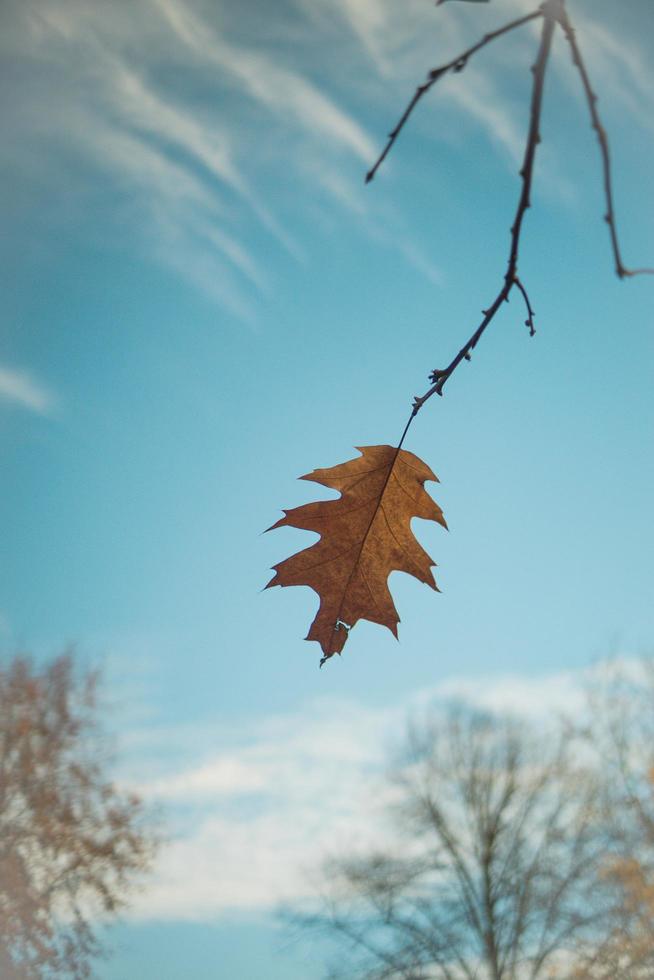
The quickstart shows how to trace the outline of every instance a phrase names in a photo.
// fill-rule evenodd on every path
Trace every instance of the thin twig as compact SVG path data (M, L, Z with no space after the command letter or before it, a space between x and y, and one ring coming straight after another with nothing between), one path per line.
M523 284L517 275L514 278L514 284L520 291L524 299L527 311L527 318L525 321L525 326L527 326L529 330L530 336L534 336L536 331L533 317L534 319L535 312L532 307L530 301L527 291Z
M371 169L367 172L365 180L367 184L372 180L394 144L416 105L437 80L449 71L460 72L465 68L469 58L479 50L500 36L526 23L543 15L543 8L541 7L531 13L508 23L495 31L488 33L478 42L449 62L428 72L426 80L423 84L418 86L414 95L398 122L389 135L387 144Z
M458 365L465 359L469 360L472 352L486 329L503 303L508 301L512 288L517 285L527 305L528 316L527 325L533 329L533 311L525 289L517 275L519 247L523 220L530 203L534 163L537 146L540 141L540 123L545 73L550 52L553 34L557 20L555 13L559 8L559 0L549 0L540 8L544 18L537 58L532 70L534 75L530 112L530 121L523 163L520 173L522 180L522 187L513 224L511 228L511 239L507 269L502 287L490 307L483 311L483 321L445 370L434 370L429 377L433 384L425 394L414 398L411 415L402 436L402 442L413 419L424 403L435 394L442 395L443 387Z
M606 205L606 213L604 217L609 229L617 276L623 278L643 274L654 274L654 268L628 269L623 263L619 246L613 200L610 154L607 133L601 122L597 109L598 98L592 87L587 71L576 40L576 34L563 5L555 16L563 30L571 50L572 61L579 71L591 118L592 127L596 133L601 151Z

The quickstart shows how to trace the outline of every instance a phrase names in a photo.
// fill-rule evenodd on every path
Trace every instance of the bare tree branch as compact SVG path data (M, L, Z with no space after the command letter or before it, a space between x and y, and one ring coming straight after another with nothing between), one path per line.
M596 134L599 144L602 160L604 189L606 202L606 211L604 218L608 226L615 263L616 274L620 279L643 274L654 275L654 268L646 268L628 269L623 263L618 240L612 187L611 164L607 132L601 122L597 109L598 98L592 87L576 38L576 34L562 3L556 17L563 30L571 50L572 60L580 75L590 114L592 127Z
M445 384L462 361L471 359L472 352L504 302L508 302L513 286L517 287L523 298L527 313L525 323L531 336L535 335L534 312L526 287L518 275L518 256L523 219L530 202L534 160L538 143L544 81L555 25L560 24L570 47L573 61L579 72L590 113L592 126L597 135L602 158L604 191L606 202L605 220L608 225L617 275L622 278L643 274L654 274L654 268L628 269L622 260L617 233L608 138L597 111L597 97L592 88L586 67L577 44L575 32L565 9L565 0L545 0L538 9L488 34L452 61L430 71L425 82L419 86L400 119L390 134L386 146L365 178L370 182L391 149L416 105L442 75L450 71L461 71L473 54L498 37L538 17L544 19L537 59L532 69L534 76L532 91L529 129L521 172L522 188L512 228L508 263L502 287L489 307L482 311L483 318L479 326L445 369L436 369L428 376L432 386L423 394L414 397L411 413L398 444L401 448L413 420L420 409L435 394L442 395Z
M591 955L606 931L601 905L603 893L598 872L605 853L605 841L596 818L599 785L593 774L581 769L568 739L547 739L508 719L459 708L447 712L411 734L396 778L397 802L393 808L400 836L388 852L333 860L325 869L327 892L320 911L310 917L299 912L293 921L333 936L348 936L350 955L341 955L342 975L351 980L540 980L553 975L560 952L566 951L570 970Z
M559 0L549 0L536 12L544 18L538 54L533 69L533 82L529 126L523 162L520 172L522 186L515 217L512 226L508 263L502 287L490 306L483 313L483 321L445 369L435 369L430 376L432 385L425 394L414 398L411 416L402 437L401 446L411 421L427 400L435 394L442 395L445 383L463 360L469 359L478 342L504 302L507 302L514 286L518 285L527 305L528 315L527 323L533 333L533 310L522 282L517 279L518 258L521 232L524 216L531 203L531 190L536 149L541 139L540 130L544 81L556 20L556 14L560 6Z
M500 36L509 32L542 15L542 9L540 8L531 13L508 23L495 31L488 33L478 42L449 62L439 67L430 70L424 83L418 86L415 93L398 122L390 133L387 144L371 169L367 172L365 180L368 184L375 176L378 170L390 151L417 104L421 99L443 75L450 71L459 72L465 68L471 56Z
M529 330L530 336L534 336L536 331L534 321L535 312L532 308L528 294L523 284L517 275L514 278L514 284L520 291L524 299L527 311L527 318L525 321L525 326L527 326Z

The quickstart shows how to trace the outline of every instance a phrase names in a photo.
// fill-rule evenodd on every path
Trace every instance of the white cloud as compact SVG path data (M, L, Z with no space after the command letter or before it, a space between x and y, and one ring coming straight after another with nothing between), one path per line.
M54 157L42 147L81 151L106 183L102 198L130 224L120 241L138 248L245 321L256 320L262 292L274 288L269 251L271 242L303 261L305 253L288 228L311 208L320 215L327 205L342 208L361 233L378 240L377 226L383 221L397 254L435 284L442 273L406 234L382 184L372 196L363 194L362 177L384 142L361 121L372 112L390 126L427 69L466 47L482 32L533 7L529 0L500 0L489 6L451 4L437 10L420 0L292 0L296 7L275 14L271 30L261 32L243 17L235 30L237 6L203 4L196 0L135 0L131 5L88 3L77 0L11 2L0 49L29 79L15 108L10 109L12 131L0 151L12 166L21 166L21 156L55 171ZM514 173L523 151L528 99L527 67L533 58L538 26L531 24L489 46L459 75L444 80L421 106L411 125L423 138L453 141L467 120L470 133L482 129ZM638 38L621 38L584 10L576 13L591 73L608 101L647 126L651 125L654 78ZM557 157L547 144L539 162L546 185L570 197ZM562 76L569 55L562 41L555 46L555 68ZM71 183L68 156L59 178Z
M335 5L329 0L329 7L337 10L354 32L364 53L370 57L380 76L384 79L383 90L385 96L392 89L395 100L412 96L416 84L422 82L430 68L448 61L471 44L490 25L486 19L478 29L479 12L452 8L445 11L435 11L418 0L411 0L400 7L391 0L336 0ZM470 62L463 73L443 80L421 105L416 115L440 113L442 118L450 104L485 130L492 141L508 149L512 161L519 159L524 147L524 136L520 123L516 122L514 100L496 85L494 78L505 75L507 60L520 72L529 45L528 38L518 32L498 41L499 48L492 44L477 60ZM509 12L501 10L493 16L493 27L509 18ZM307 14L314 5L314 0L298 0ZM439 96L439 88L448 90ZM512 55L507 59L507 47Z
M175 816L176 836L163 850L155 879L132 912L137 917L204 919L233 910L269 908L282 899L306 893L305 870L338 839L342 841L369 835L365 817L366 771L381 764L380 750L388 720L387 713L376 714L358 706L323 703L288 717L266 719L244 743L213 752L199 765L170 772L151 781L136 781L140 791L148 798L164 803ZM202 740L212 739L204 730Z
M103 181L102 199L116 216L115 245L137 249L186 280L242 320L255 321L262 294L272 289L267 236L299 261L305 261L304 251L286 225L306 213L298 211L304 193L319 213L325 203L345 209L364 235L376 238L362 176L377 152L377 142L349 109L347 93L337 98L331 93L341 80L335 77L321 85L313 80L315 39L307 29L307 21L295 15L300 42L292 47L266 45L245 30L237 42L224 30L225 13L190 0L135 0L127 16L123 5L82 4L76 0L53 0L47 5L29 0L10 7L9 30L0 46L30 77L12 120L14 135L1 151L13 166L20 166L21 152L33 167L48 168L47 178L65 180L70 194L70 153L80 154L85 169L80 182L86 192L98 173ZM440 278L432 263L391 226L387 236L404 259L435 283ZM369 67L355 58L353 92ZM272 179L283 193L274 200L260 188ZM279 19L279 41L287 28ZM378 193L374 210L385 207ZM43 145L58 152L43 154Z
M200 20L189 8L171 0L152 0L176 32L179 40L204 61L214 65L235 79L241 89L272 113L285 119L292 117L309 133L320 133L368 163L374 153L375 144L358 123L298 71L281 65L278 61L258 51L229 43L206 23Z
M220 226L222 203L216 190L212 192L196 175L137 134L128 132L81 112L77 114L71 111L67 123L69 132L74 129L79 133L79 141L96 160L98 165L121 175L121 182L131 191L136 193L133 208L138 215L139 233L150 254L242 320L249 321L254 318L254 292L264 286L264 277L259 271L257 261L242 244ZM244 276L251 285L244 287L240 276ZM241 274L236 278L232 270Z
M0 365L0 399L15 406L26 409L40 415L47 415L54 409L56 402L54 395L45 386L26 371Z
M129 18L121 7L52 2L47 8L28 2L12 25L11 55L32 66L32 75L46 83L47 93L36 84L26 89L25 102L15 122L18 137L11 142L14 158L21 140L27 153L31 142L49 142L60 152L81 151L112 188L114 211L127 219L131 229L126 237L122 221L120 246L137 247L194 285L242 320L254 319L258 294L267 289L267 279L248 239L255 236L246 228L251 217L284 249L300 260L302 251L246 177L237 125L227 125L215 107L221 97L202 102L177 94L177 86L163 83L156 77L159 67L179 69L179 46L161 18L153 18L149 2L137 1ZM206 79L199 79L198 60L189 59L184 66L189 76L206 88ZM133 65L135 47L139 51L138 70ZM28 105L31 90L39 97Z
M543 724L557 714L578 715L583 706L585 686L593 672L580 670L533 677L514 675L448 679L432 689L419 690L393 707L374 709L353 701L318 700L291 714L269 717L237 732L208 727L132 733L128 743L133 760L141 751L144 761L141 773L131 766L130 780L146 798L162 803L173 819L174 837L163 850L154 880L131 912L138 918L180 918L201 920L235 911L272 908L281 900L311 895L307 873L335 849L380 844L387 834L378 812L389 791L384 779L389 750L403 733L407 719L454 698L487 710L507 711ZM178 759L152 776L152 760ZM205 757L197 760L197 745L206 745Z
M507 675L500 678L481 680L467 678L448 680L440 686L439 695L445 698L457 698L492 712L508 712L536 720L545 720L553 715L562 714L578 716L584 708L584 672L561 672L539 677L528 677L517 675Z
M213 121L211 129L204 127L191 114L174 106L170 99L166 101L154 92L136 72L118 59L111 59L106 62L107 94L116 112L120 114L123 123L131 123L139 129L164 139L188 153L207 168L210 174L245 196L249 193L242 176L233 158L228 135Z

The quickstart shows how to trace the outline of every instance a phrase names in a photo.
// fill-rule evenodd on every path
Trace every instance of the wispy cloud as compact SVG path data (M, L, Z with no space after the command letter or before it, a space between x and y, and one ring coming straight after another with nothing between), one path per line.
M384 778L389 749L401 735L408 717L420 715L454 698L490 711L507 711L543 724L557 714L578 715L583 708L585 686L593 672L579 670L532 677L517 675L448 679L434 688L418 690L392 707L373 709L355 701L325 699L312 702L289 714L265 718L237 731L202 725L160 730L152 727L130 735L129 750L133 760L142 754L143 771L132 769L130 779L146 797L165 806L174 824L173 839L162 852L155 879L132 912L138 918L206 919L233 911L271 908L281 900L310 895L307 873L340 842L354 848L383 842L387 832L377 810L388 794ZM152 775L152 758L179 760ZM205 745L205 757L197 759L197 745Z
M400 8L390 0L338 0L327 5L347 23L359 41L363 54L369 57L383 82L381 91L387 96L391 84L395 101L406 93L407 101L418 82L422 81L431 67L449 60L466 47L487 27L477 27L478 18L465 9L437 12L420 2L410 0ZM436 91L421 107L420 115L446 114L452 104L463 118L467 118L485 130L494 143L507 149L512 160L517 159L524 141L516 117L514 99L496 84L496 79L505 75L507 58L491 46L476 64L472 63L450 85L448 79L439 86L448 90L440 98ZM517 35L504 40L511 52L511 62L519 66L524 59L525 38ZM315 5L311 0L298 0L308 16ZM319 2L318 7L325 8L326 4ZM405 93L398 87L405 86Z
M264 287L265 282L256 260L247 247L220 225L224 204L217 190L212 190L191 170L170 157L137 132L132 132L83 111L70 110L67 119L68 132L76 134L79 143L96 161L98 167L120 176L121 183L134 198L128 212L137 225L139 238L149 254L243 321L254 320L256 291Z
M0 50L30 81L18 88L21 104L11 111L8 137L0 151L12 166L20 166L21 151L55 178L54 154L42 152L43 146L68 154L60 175L70 193L70 152L80 153L87 180L101 179L108 212L123 215L130 225L127 248L136 247L243 320L256 320L264 291L274 288L274 258L277 248L303 261L306 251L294 228L304 223L308 205L318 213L336 208L356 231L375 240L380 222L388 224L388 238L400 256L435 284L441 280L440 270L405 233L381 182L373 198L362 195L362 174L377 156L381 142L369 121L373 115L389 126L426 70L464 47L486 29L533 6L528 0L501 0L485 9L452 4L438 10L415 0L290 0L276 11L270 31L236 14L236 7L203 4L196 0L135 0L131 5L28 0L9 4ZM483 130L513 173L523 150L526 98L516 102L515 73L526 69L534 55L534 26L501 39L421 105L413 124L425 139L453 141L462 123ZM591 70L606 83L608 97L645 125L651 125L654 79L638 39L618 37L588 11L577 14ZM543 176L550 186L567 191L554 150L543 155ZM569 53L559 44L555 63L560 74Z
M263 294L274 287L270 250L279 248L304 263L306 254L292 227L306 218L303 194L317 212L337 206L362 235L377 238L368 200L363 193L363 172L376 155L377 143L361 120L361 100L351 98L369 65L357 52L349 68L356 83L345 90L325 69L316 81L315 45L321 41L309 32L309 19L288 7L289 18L275 17L277 35L267 43L234 18L191 0L137 0L130 6L74 3L69 0L53 0L47 5L29 0L11 7L10 29L0 47L31 80L22 88L21 105L12 118L15 133L2 150L12 166L20 165L21 152L51 180L66 180L69 194L71 152L83 168L80 183L85 189L101 181L108 223L116 217L115 242L139 250L200 290L241 320L256 320ZM388 237L404 259L434 282L440 275L416 245L409 248L378 193L374 211L390 220ZM297 32L296 44L284 43L288 33ZM281 191L273 198L270 193L271 181ZM43 145L55 152L42 154Z
M136 224L137 239L155 257L243 319L253 319L259 293L268 283L256 253L269 247L266 234L298 260L304 257L287 224L274 214L267 196L256 189L260 180L273 178L278 161L266 159L255 149L258 137L265 132L265 146L288 144L286 180L294 169L307 186L312 176L302 163L310 149L321 146L326 168L340 153L368 163L374 145L362 126L304 73L301 57L286 64L260 45L231 41L214 21L221 21L189 0L136 0L128 15L121 6L80 5L54 1L46 7L28 0L12 22L11 57L33 67L33 76L46 84L41 92L37 83L25 90L24 100L36 93L35 104L23 107L20 137L29 141L29 123L37 140L49 139L59 148L83 150L114 184L114 193L127 198L126 212ZM323 183L323 191L345 204L342 186L336 177ZM172 83L171 69L181 70L191 86ZM250 227L250 217L257 222L265 237ZM240 109L245 100L253 111Z
M48 389L29 372L0 365L0 400L20 408L25 409L40 415L49 415L56 405L56 400L52 392Z
M191 9L171 0L152 0L174 29L179 40L206 63L212 64L235 80L242 90L276 116L295 119L304 131L327 137L336 144L352 152L365 162L370 160L374 152L374 144L361 125L298 71L281 65L277 60L256 50L230 43L194 14Z
M250 185L237 159L231 135L220 119L176 97L147 78L153 60L166 59L159 40L138 70L132 65L119 27L120 15L115 9L102 17L75 16L71 8L55 4L46 11L39 11L30 45L23 39L32 60L41 61L53 78L48 98L31 112L38 134L48 133L55 146L76 147L114 184L114 193L126 201L122 211L135 226L136 238L150 255L196 286L239 318L253 320L257 294L266 287L265 278L243 232L248 213L283 247L296 255L300 251Z

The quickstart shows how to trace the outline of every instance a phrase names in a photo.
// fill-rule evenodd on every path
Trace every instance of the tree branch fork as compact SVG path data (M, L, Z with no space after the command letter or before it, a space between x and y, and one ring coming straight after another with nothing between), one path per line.
M481 337L504 303L508 302L514 287L521 294L526 310L525 324L531 337L535 334L534 311L527 289L518 274L519 248L524 217L531 204L531 192L536 151L541 140L540 125L545 77L555 28L559 26L569 46L573 64L577 70L588 107L592 129L596 134L600 151L605 202L604 219L608 227L616 274L621 279L643 274L654 275L654 268L627 268L623 261L617 233L608 138L597 111L598 98L592 86L564 0L546 0L537 9L486 34L476 43L448 62L429 71L424 83L419 85L397 123L389 134L387 143L375 163L366 175L366 183L372 181L395 143L417 104L441 77L450 72L463 72L470 59L480 50L500 37L536 19L542 19L542 23L538 53L531 70L533 77L528 131L522 165L520 170L521 190L513 223L510 230L510 244L506 270L500 290L488 308L481 311L483 319L446 368L433 370L429 375L430 387L425 393L414 397L411 413L398 446L401 447L413 419L425 403L435 394L442 395L445 384L462 361L469 360Z

